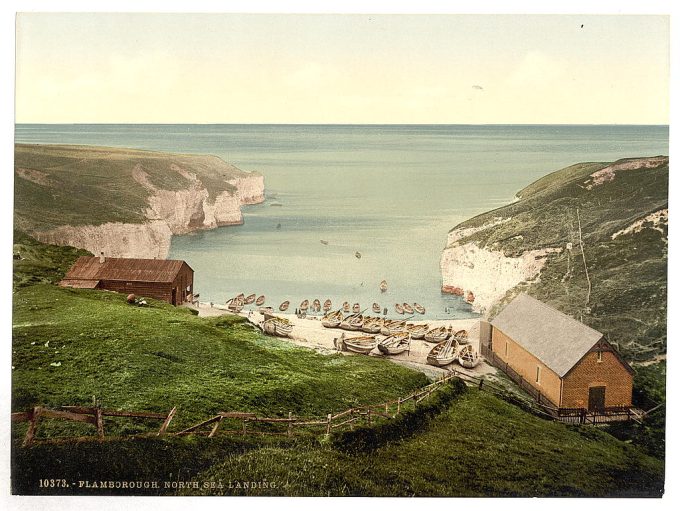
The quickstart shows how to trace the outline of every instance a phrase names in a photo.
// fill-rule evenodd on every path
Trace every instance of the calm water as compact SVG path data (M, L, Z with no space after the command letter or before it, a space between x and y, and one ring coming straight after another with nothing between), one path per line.
M449 230L459 222L477 214L509 203L519 189L553 170L581 161L609 161L624 157L668 154L668 127L657 126L385 126L157 125L18 125L16 131L16 142L90 144L190 153L213 153L245 170L257 170L265 176L266 203L244 208L245 224L173 238L170 257L186 260L196 271L195 283L202 299L221 303L238 292L267 294L267 305L277 306L284 300L291 300L291 310L304 299L360 302L363 309L376 301L392 310L395 302L418 302L427 308L427 318L470 317L470 308L459 298L440 294L439 259ZM389 292L381 294L377 285L383 278L389 282Z

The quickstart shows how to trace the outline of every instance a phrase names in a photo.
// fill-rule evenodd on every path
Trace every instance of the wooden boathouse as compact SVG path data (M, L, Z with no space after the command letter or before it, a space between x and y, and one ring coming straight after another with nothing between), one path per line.
M187 301L191 301L193 294L193 282L194 270L183 260L173 260L120 258L107 258L103 254L98 257L84 256L79 258L69 270L63 280L59 282L59 286L66 287L109 290L127 294L131 294L163 300L174 305L179 305Z
M538 400L561 411L578 410L601 413L631 409L632 401L633 369L599 332L537 300L525 294L520 294L511 302L487 325L486 334L482 340L482 354L494 365L503 370Z

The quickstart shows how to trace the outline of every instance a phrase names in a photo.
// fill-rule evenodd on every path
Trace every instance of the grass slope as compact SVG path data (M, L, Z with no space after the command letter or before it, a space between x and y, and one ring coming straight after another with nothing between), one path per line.
M327 446L312 445L300 446L295 450L274 446L232 455L222 462L200 473L195 479L199 481L276 481L276 488L248 490L231 489L187 491L187 494L226 494L348 496L660 496L663 491L663 463L595 428L575 429L535 417L493 396L470 388L419 434L364 454L350 455Z
M236 189L226 181L248 174L214 156L175 154L128 149L85 146L15 144L15 224L22 229L47 229L61 225L96 225L108 222L121 222L140 223L144 221L149 191L133 179L132 171L136 166L147 173L152 184L158 188L168 190L180 190L190 188L190 182L176 169L182 169L196 175L212 198L225 191L232 192Z
M502 251L508 256L517 256L528 250L556 247L564 249L560 254L550 254L538 280L521 284L508 292L504 300L491 312L492 316L519 292L525 292L603 332L623 353L628 360L647 359L666 351L667 225L659 225L660 230L648 228L612 239L612 235L652 213L668 207L668 162L657 167L618 171L613 180L587 190L586 183L592 173L610 164L604 163L583 163L560 170L539 180L518 193L519 201L476 217L460 224L456 228L481 226L499 217L511 220L461 239L460 243L474 242L482 247ZM588 285L579 244L577 208L581 219L585 257L592 286L592 292L586 307ZM570 241L574 248L570 251L565 248Z

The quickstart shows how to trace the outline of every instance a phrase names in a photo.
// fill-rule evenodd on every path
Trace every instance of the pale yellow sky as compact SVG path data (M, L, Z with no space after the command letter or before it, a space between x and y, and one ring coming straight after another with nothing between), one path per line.
M19 14L17 24L16 122L21 123L543 123L668 124L669 115L669 18L662 16L355 15L103 14Z

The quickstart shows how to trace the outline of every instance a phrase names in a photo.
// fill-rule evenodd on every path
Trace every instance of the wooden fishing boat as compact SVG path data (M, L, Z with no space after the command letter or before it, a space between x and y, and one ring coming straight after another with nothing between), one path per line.
M258 306L260 306L264 304L266 298L265 295L261 295L256 299L255 304Z
M281 311L286 311L288 308L290 304L290 302L289 301L285 301L280 304L279 309Z
M241 312L243 308L243 304L239 301L235 300L228 304L227 309L230 312L237 313Z
M345 338L341 337L342 349L348 351L364 354L370 353L377 345L377 341L374 336L364 335L366 336L349 337Z
M382 280L379 286L381 292L383 292L383 293L387 291L388 287L386 280Z
M350 311L350 307L349 303L345 301L346 302L343 302L342 310L346 313L349 313Z
M329 242L326 240L320 240L321 243L325 245L328 245Z
M423 339L425 335L429 331L429 327L426 323L421 325L414 325L410 327L408 331L413 339Z
M319 300L320 299L315 299L312 304L312 310L315 312L320 312L321 308L321 304Z
M256 298L256 294L252 294L248 296L247 296L244 301L244 305L248 305L253 303L254 302Z
M402 353L410 348L410 335L406 332L402 332L389 336L378 342L378 350L385 355L394 355Z
M259 313L264 315L265 314L269 314L270 316L273 312L273 311L272 307L268 307L259 307L258 310Z
M418 313L422 315L423 313L424 315L426 311L424 307L417 303L414 303L413 305L413 309Z
M359 303L355 303L352 308L352 312L356 314L360 312L361 311Z
M401 304L397 303L396 305L395 303L395 309L398 314L404 314L404 310Z
M245 299L245 297L244 293L241 293L235 297L234 300L240 300L242 303Z
M456 359L458 346L454 339L449 339L434 346L427 356L427 363L438 367L445 366L451 363Z
M292 331L293 325L286 319L277 317L273 317L262 322L262 328L264 332L268 334L273 335L284 337L288 337Z
M458 361L460 365L466 368L471 369L475 367L479 364L480 360L479 355L477 351L471 344L463 345L458 354Z
M330 299L326 299L323 305L323 309L326 313L327 312L331 309L332 305L332 301Z
M340 328L353 331L360 330L362 326L363 322L363 316L359 314L360 315L352 315L347 317L342 320L340 324Z
M329 328L335 328L339 327L343 319L343 315L341 311L333 311L335 312L328 313L322 317L321 322L324 327Z
M309 301L306 299L300 304L299 309L305 311L309 308Z
M380 305L377 303L373 303L372 308L372 309L374 313L379 314L381 311Z
M367 333L376 334L380 332L382 327L382 320L379 318L369 318L364 320L361 330Z
M450 333L448 327L443 326L430 330L425 334L424 339L427 342L435 343L439 343L446 340Z
M458 343L459 344L464 345L469 343L468 336L468 332L465 330L461 330L454 333L453 336Z
M359 259L362 257L361 253L357 251L356 253L355 251L355 256L358 260Z
M406 327L406 321L396 321L392 320L390 323L381 327L380 333L384 335L389 336L397 334L397 333L405 331Z
M413 308L407 303L403 303L402 306L403 311L409 314L413 314Z

